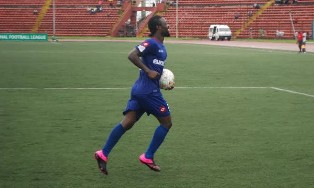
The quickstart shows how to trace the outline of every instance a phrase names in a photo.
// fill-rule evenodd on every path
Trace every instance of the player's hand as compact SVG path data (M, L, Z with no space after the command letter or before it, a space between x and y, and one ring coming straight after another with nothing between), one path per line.
M166 90L170 90L174 89L174 86L171 86L165 89Z
M157 71L151 70L147 72L148 77L151 79L155 79L159 77L160 75Z
M169 82L171 83L169 87L164 90L170 90L174 89L175 82Z

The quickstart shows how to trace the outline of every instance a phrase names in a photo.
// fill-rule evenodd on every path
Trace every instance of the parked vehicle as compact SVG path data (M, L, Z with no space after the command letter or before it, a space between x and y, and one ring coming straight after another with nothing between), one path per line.
M210 25L208 34L208 38L211 40L230 40L232 36L232 33L229 27L230 26L224 25Z

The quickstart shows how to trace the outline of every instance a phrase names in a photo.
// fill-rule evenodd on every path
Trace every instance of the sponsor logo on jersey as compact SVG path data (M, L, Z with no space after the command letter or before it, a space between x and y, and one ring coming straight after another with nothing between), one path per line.
M165 106L161 106L160 109L161 114L162 113L165 113L167 109Z
M165 62L161 60L155 59L154 58L153 63L159 65L164 66Z

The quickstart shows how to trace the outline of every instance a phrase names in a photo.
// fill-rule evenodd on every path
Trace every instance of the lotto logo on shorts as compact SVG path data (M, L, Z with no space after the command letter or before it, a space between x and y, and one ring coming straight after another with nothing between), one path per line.
M166 110L166 107L162 106L160 108L160 112L162 113L166 112L167 108Z

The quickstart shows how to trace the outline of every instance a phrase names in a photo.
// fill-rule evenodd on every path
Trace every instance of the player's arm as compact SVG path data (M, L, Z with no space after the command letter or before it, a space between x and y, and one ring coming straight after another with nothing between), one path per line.
M128 58L134 65L141 69L147 74L150 79L154 79L158 77L159 75L160 74L156 71L150 69L144 64L140 58L140 54L138 50L135 48L129 53Z

